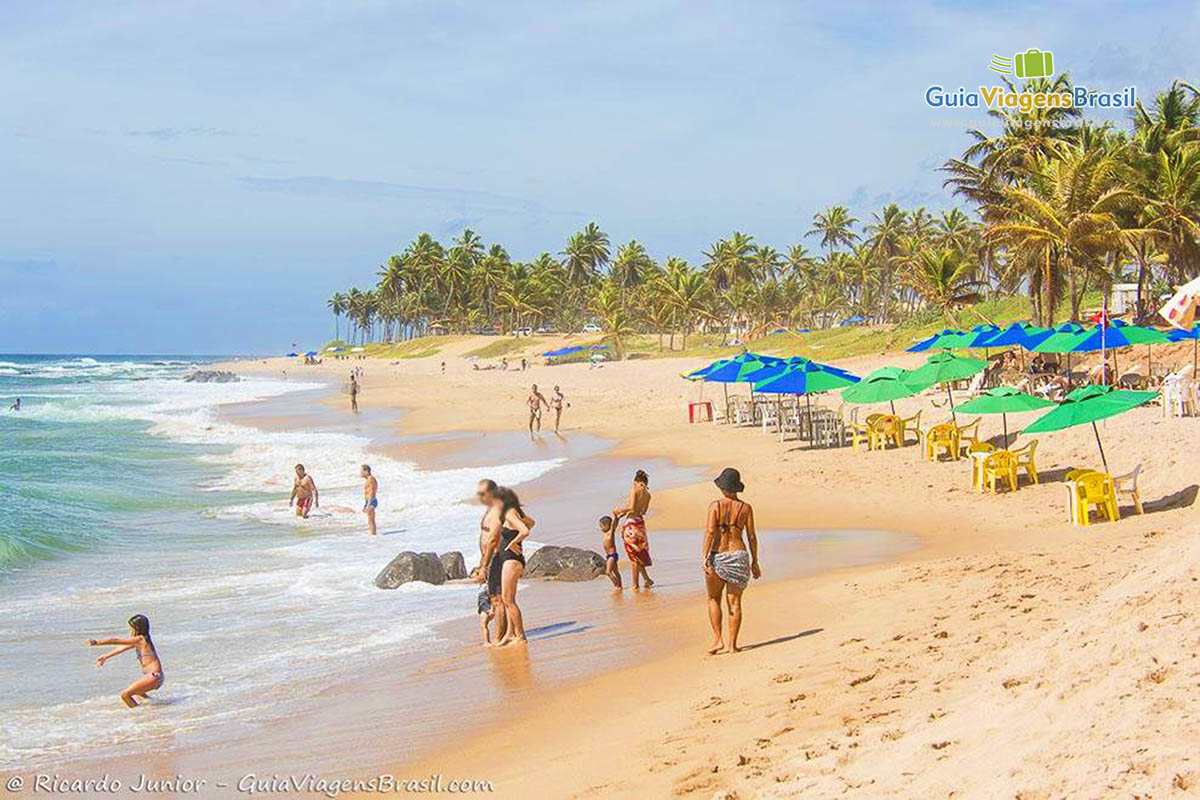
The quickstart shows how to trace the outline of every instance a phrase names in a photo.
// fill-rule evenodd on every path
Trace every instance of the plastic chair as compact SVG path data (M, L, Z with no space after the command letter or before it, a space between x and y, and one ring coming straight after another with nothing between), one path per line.
M977 417L974 421L960 426L955 426L959 441L960 447L966 443L975 444L979 442L979 435L978 431L981 418Z
M918 411L913 417L905 418L900 418L901 428L900 436L901 438L901 446L907 446L907 435L910 430L914 432L916 436L916 443L919 447L922 443L922 437L923 433L920 426L922 411Z
M990 454L996 449L990 443L983 442L970 445L967 450L967 454L972 462L972 489L981 490L983 482L982 478L983 472L982 468L984 457L975 454Z
M996 483L1002 480L1008 483L1010 491L1015 492L1017 488L1017 475L1016 458L1008 451L1000 450L992 453L983 461L981 481L986 490L996 494Z
M960 442L958 431L952 423L943 423L931 427L925 434L926 456L928 460L937 461L940 457L942 449L946 451L954 460L960 460Z
M1113 476L1114 489L1118 495L1130 495L1137 513L1141 515L1145 514L1138 487L1138 479L1143 466L1139 464L1130 472L1120 476Z
M902 424L900 418L895 415L880 415L871 425L871 430L874 441L873 446L878 449L886 449L888 441L892 442L897 448L902 447Z
M1068 471L1064 477L1064 483L1068 492L1068 520L1074 523L1078 518L1077 503L1078 495L1076 483L1080 476L1097 471L1089 468L1075 468Z
M1076 495L1077 524L1084 526L1090 525L1090 515L1092 507L1096 507L1108 517L1109 521L1116 522L1119 518L1114 482L1110 474L1098 472L1088 472L1077 477L1075 481Z
M1035 456L1038 440L1034 439L1024 446L1010 451L1016 459L1016 466L1017 470L1024 469L1029 480L1034 484L1040 484L1040 479L1036 465Z

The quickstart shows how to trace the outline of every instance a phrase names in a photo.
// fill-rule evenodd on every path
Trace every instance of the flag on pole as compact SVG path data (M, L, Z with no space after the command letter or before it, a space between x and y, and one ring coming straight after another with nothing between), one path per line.
M1182 329L1190 329L1193 325L1196 314L1197 305L1200 300L1200 276L1180 288L1163 307L1159 310L1159 314L1172 326Z

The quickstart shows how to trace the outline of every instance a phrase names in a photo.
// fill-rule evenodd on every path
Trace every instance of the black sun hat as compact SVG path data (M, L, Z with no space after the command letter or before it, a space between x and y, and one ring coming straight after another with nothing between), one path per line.
M739 492L744 491L745 487L741 480L739 471L731 467L726 467L714 481L717 487L724 491L731 492Z

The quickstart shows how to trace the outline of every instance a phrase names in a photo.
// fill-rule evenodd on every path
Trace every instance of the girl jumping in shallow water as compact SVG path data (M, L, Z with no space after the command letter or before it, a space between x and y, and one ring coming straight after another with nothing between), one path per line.
M88 646L101 646L116 645L114 649L98 657L96 661L98 667L102 667L107 660L130 649L135 650L142 670L142 677L134 682L121 693L120 698L128 707L132 708L138 705L134 697L148 698L148 692L161 688L164 682L164 675L162 665L150 636L150 624L148 618L138 613L128 620L131 634L129 638L88 639Z

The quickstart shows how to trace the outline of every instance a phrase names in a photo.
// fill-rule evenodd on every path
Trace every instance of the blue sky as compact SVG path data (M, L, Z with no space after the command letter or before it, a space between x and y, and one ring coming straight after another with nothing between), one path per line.
M567 235L594 218L618 243L636 237L657 257L676 254L696 263L708 244L738 228L780 249L802 237L815 210L848 203L861 218L888 201L936 208L950 203L933 168L966 145L962 129L933 121L983 122L981 111L934 111L922 101L926 86L992 85L989 57L1040 46L1079 83L1105 89L1135 84L1143 94L1194 72L1200 13L1192 3L997 3L606 2L52 2L7 3L0 31L0 352L278 352L295 340L315 344L333 333L323 301L335 290L371 284L378 265L425 229L444 240L468 225L521 260L560 250Z

